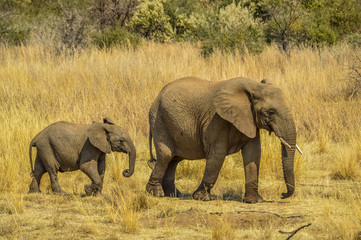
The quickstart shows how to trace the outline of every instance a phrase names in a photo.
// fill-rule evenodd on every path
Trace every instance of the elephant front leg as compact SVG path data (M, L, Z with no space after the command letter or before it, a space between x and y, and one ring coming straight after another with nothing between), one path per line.
M245 194L243 202L248 203L253 203L262 202L263 200L262 196L258 193L258 186L259 170L261 154L261 148L259 132L255 138L250 140L242 149L242 153L244 165L245 175Z
M100 155L98 162L98 173L100 177L101 181L101 182L102 187L104 183L104 179L106 164L105 159L105 155L104 153Z
M208 201L217 199L215 198L217 197L213 195L212 196L210 192L214 185L217 179L225 158L225 154L216 154L206 159L206 165L203 178L201 183L197 190L193 193L193 198L197 200Z
M89 160L91 161L83 162L80 166L80 168L82 172L83 172L91 179L92 183L92 184L83 186L86 193L86 195L95 195L102 191L102 181L98 171L97 161L93 160Z

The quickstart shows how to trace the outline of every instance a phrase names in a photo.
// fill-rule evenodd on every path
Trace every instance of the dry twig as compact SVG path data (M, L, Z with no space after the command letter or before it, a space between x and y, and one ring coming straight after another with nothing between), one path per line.
M290 232L286 232L281 230L279 230L279 233L284 234L292 234L285 239L288 240L292 237L299 231L304 228L308 227L312 224L310 222L309 224L301 226L302 227L297 228L297 229Z

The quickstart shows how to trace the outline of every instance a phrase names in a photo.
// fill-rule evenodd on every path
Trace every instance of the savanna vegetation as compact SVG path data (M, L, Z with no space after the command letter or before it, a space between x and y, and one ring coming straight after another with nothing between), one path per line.
M285 239L290 236L294 239L361 239L361 91L360 6L358 1L329 0L317 1L175 1L171 0L155 1L25 1L8 0L0 2L0 187L0 239L158 239ZM267 78L284 91L292 107L298 134L298 143L304 154L297 154L295 159L296 191L294 196L285 200L280 200L280 193L285 191L280 158L279 138L262 131L262 156L259 189L266 202L252 205L242 203L244 180L242 157L239 153L227 157L213 191L220 199L208 202L193 201L191 195L201 181L205 161L184 161L179 165L176 177L176 186L185 195L180 199L150 197L146 194L145 187L151 172L146 163L149 158L148 135L148 110L156 95L166 83L185 76L195 76L215 81L244 76L257 80ZM121 173L128 165L126 154L114 153L108 155L104 187L101 196L83 197L85 184L90 180L81 172L59 173L60 185L69 195L61 196L52 194L48 174L43 175L40 194L26 194L31 180L28 149L31 139L41 130L53 122L61 120L87 124L108 116L128 131L137 148L136 170L132 178L124 178Z
M218 50L224 53L243 52L260 53L271 43L276 43L283 51L288 52L295 46L304 46L316 48L333 45L344 41L354 46L361 46L360 24L361 20L361 3L357 0L228 0L79 0L72 1L64 0L30 0L26 1L12 0L2 0L0 4L0 44L16 45L23 44L34 44L51 45L59 51L66 51L70 54L77 50L92 46L100 48L110 48L115 46L130 47L141 46L147 39L162 43L181 42L188 42L200 45L200 51L202 55L207 56Z

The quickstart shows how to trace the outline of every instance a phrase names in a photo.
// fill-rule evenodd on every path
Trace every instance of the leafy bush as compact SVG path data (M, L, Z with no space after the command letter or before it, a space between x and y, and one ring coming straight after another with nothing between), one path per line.
M127 30L125 28L117 27L113 27L115 28L110 28L100 32L95 33L91 36L92 42L92 44L102 49L103 48L110 48L114 46L118 46L127 48L136 47L140 45L141 43L141 38L135 34L131 33Z
M233 3L217 11L210 12L208 15L204 14L199 15L197 14L192 16L192 21L194 28L194 35L203 42L202 53L204 56L208 56L217 49L225 53L232 53L236 51L243 52L247 50L253 53L258 53L262 51L264 46L263 39L263 25L258 21L253 18L251 10L233 2Z
M172 27L170 23L170 17L165 13L163 4L166 0L143 0L138 6L132 18L129 23L129 26L133 31L138 33L147 39L154 40L160 42L168 42L173 38L174 34Z
M328 25L329 24L322 19L318 20L314 18L313 21L306 20L306 21L303 26L304 28L304 37L303 41L308 45L314 46L325 45L331 45L335 43L337 39L337 35L333 29Z
M164 9L165 13L169 17L169 21L172 27L174 35L174 39L177 41L192 40L192 32L193 26L189 17L192 13L197 12L196 1L190 0L168 0L163 2Z
M354 48L361 48L361 33L355 33L351 34L345 37L346 42L352 46Z
M4 15L0 15L0 43L11 45L19 45L26 42L28 40L30 32L30 28L22 26L23 25L15 23L15 18L7 14L2 14Z
M303 25L305 38L302 40L307 44L311 43L311 46L326 45L331 45L354 33L360 32L359 22L361 21L361 4L355 0L325 0L323 1L309 0L303 3L307 13L303 16Z

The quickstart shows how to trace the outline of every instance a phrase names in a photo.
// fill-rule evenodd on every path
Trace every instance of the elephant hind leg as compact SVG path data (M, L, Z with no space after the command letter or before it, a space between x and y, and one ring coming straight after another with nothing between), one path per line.
M27 193L35 193L40 192L40 182L42 177L45 172L46 174L46 170L39 156L37 154L34 166L34 173L32 181L29 187L29 192Z
M175 187L175 176L176 170L178 163L182 161L183 159L177 156L173 158L170 163L169 163L164 176L163 178L162 185L164 191L164 195L170 197L180 197L181 195L180 191Z
M38 148L38 153L37 153L45 168L49 175L51 183L51 187L53 192L59 194L66 194L61 188L59 183L57 174L58 172L59 164L57 160L54 155L53 148L49 145L42 145L42 146Z
M155 140L155 145L157 157L157 160L146 187L147 192L152 195L157 197L161 197L165 196L162 184L163 183L163 179L166 173L169 164L172 160L174 156L173 152L172 151L168 145L163 142L156 142ZM167 178L172 175L170 170L169 175ZM168 182L168 180L165 181Z

